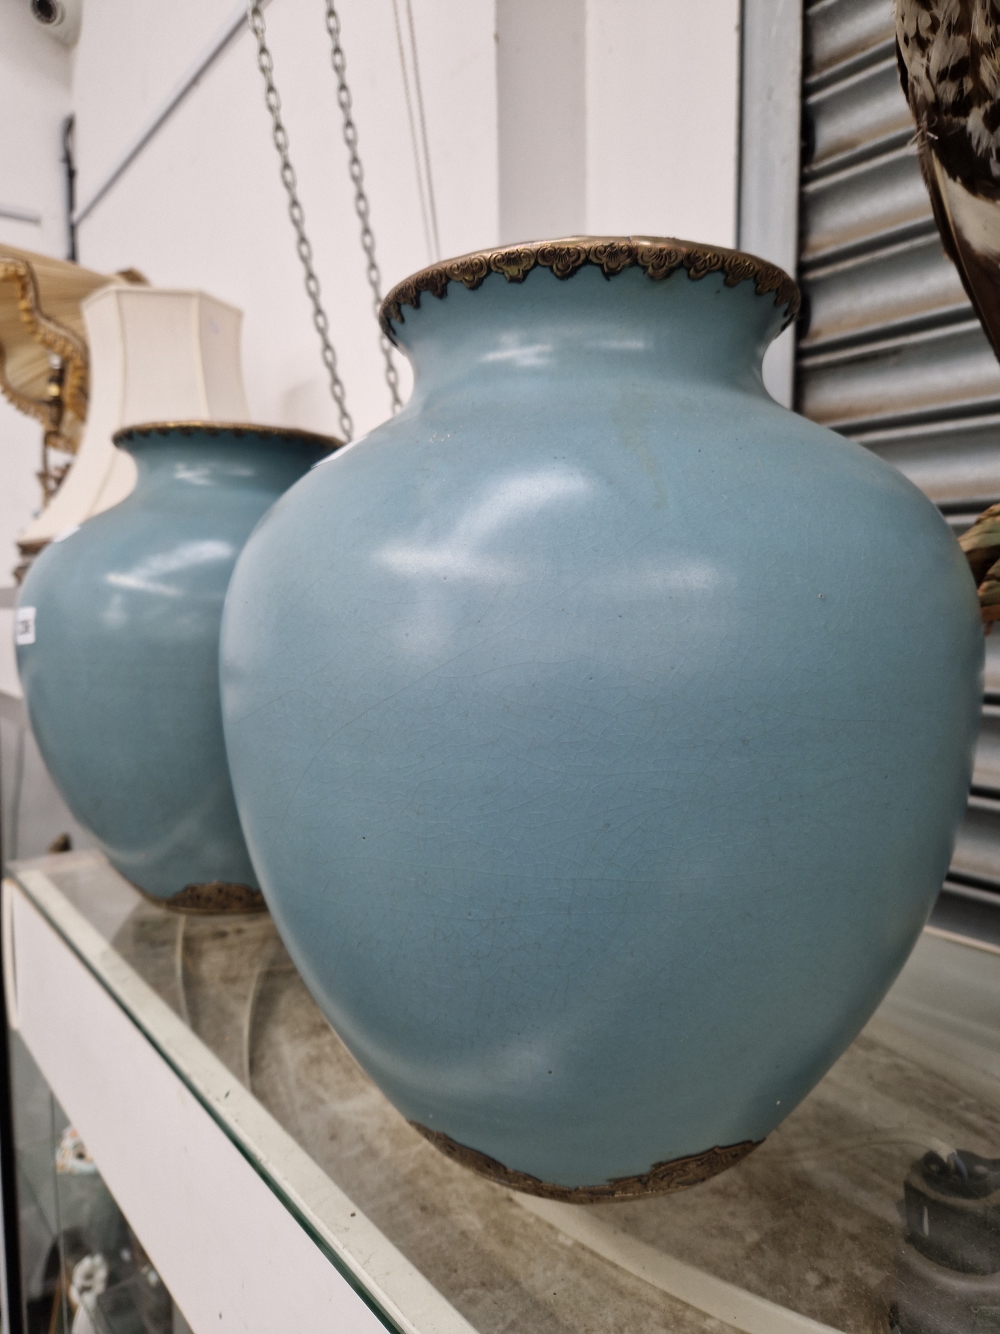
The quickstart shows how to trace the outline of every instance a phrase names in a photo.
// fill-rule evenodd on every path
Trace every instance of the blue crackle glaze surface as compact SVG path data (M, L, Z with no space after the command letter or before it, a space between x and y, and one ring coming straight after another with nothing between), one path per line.
M35 606L35 643L17 648L19 671L34 735L51 774L73 814L94 835L114 866L128 879L154 896L169 898L192 883L227 881L257 887L233 800L223 739L218 688L218 637L224 597L236 557L258 518L325 452L318 442L240 432L186 430L130 437L123 443L136 459L139 480L130 496L61 541L50 544L32 564L19 595L19 607Z
M226 603L222 640L223 716L239 811L265 896L304 979L346 1044L406 1117L545 1182L575 1187L642 1173L661 1161L765 1136L807 1093L867 1021L909 954L939 890L965 804L981 694L982 635L973 580L946 523L918 490L866 450L778 407L761 388L760 359L783 314L748 281L728 288L720 274L655 282L635 267L609 280L589 266L565 282L537 267L518 285L492 273L475 292L453 282L442 300L428 295L393 328L417 372L413 398L400 415L313 471L277 502L241 554Z

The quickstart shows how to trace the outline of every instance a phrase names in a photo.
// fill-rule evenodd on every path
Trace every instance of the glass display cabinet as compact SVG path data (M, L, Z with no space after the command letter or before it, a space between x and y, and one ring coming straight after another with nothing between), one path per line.
M944 894L903 972L870 1022L825 1078L760 1148L727 1173L674 1196L581 1206L534 1198L485 1182L442 1156L404 1121L353 1060L309 997L267 915L183 917L146 901L111 869L53 793L18 698L0 691L0 810L8 877L3 886L3 972L11 1098L0 1097L7 1246L10 1333L336 1331L340 1334L719 1334L1000 1334L1000 633L987 640L986 696L970 804ZM777 396L892 461L937 504L958 532L1000 495L998 369L939 244L896 71L891 0L743 0L739 245L798 273L806 300L802 319L771 354L768 383ZM76 850L25 860L32 852L71 843ZM4 588L0 610L13 609L13 588Z
M24 1042L13 1032L9 1039L14 1107L16 1182L20 1208L20 1284L23 1324L26 1334L188 1334L189 1328L101 1177L83 1141L56 1100Z
M6 1001L11 1025L24 1278L29 1317L47 1299L48 1327L80 1333L60 1293L85 1256L104 1256L109 1280L93 1328L208 1330L319 1328L493 1334L509 1331L709 1331L939 1334L1000 1328L1000 945L972 939L952 897L935 918L877 1014L829 1074L766 1142L739 1166L692 1190L646 1200L579 1206L530 1197L487 1183L446 1159L412 1130L356 1065L308 996L267 915L184 917L147 902L89 849L17 863L4 887ZM126 1323L113 1324L103 1311L118 1302ZM58 1171L77 1151L83 1171Z

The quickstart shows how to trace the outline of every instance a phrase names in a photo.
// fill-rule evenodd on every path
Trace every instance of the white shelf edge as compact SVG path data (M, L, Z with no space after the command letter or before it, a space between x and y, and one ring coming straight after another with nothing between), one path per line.
M16 873L16 883L253 1165L260 1164L265 1179L298 1220L323 1243L339 1264L405 1334L476 1334L474 1328L351 1201L222 1063L67 900L44 872L27 869ZM4 881L5 896L11 892L15 882Z

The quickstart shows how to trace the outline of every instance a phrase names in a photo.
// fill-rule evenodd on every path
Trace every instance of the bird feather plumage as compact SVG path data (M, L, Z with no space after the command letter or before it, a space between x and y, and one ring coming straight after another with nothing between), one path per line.
M896 0L896 51L901 83L915 120L919 161L944 249L954 265L995 354L1000 361L1000 0ZM992 506L960 540L979 588L984 621L1000 620L1000 506Z

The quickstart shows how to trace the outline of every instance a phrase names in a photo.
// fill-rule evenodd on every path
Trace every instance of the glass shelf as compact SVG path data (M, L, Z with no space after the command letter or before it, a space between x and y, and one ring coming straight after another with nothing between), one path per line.
M833 1329L849 1334L938 1334L1000 1329L1000 1177L973 1158L1000 1159L1000 950L929 928L880 1010L831 1072L757 1151L736 1168L686 1192L639 1201L580 1206L538 1200L489 1184L444 1158L412 1130L355 1063L309 997L268 916L186 917L158 907L138 895L93 851L42 858L13 868L23 889L53 922L59 900L71 906L168 1007L322 1171L481 1334L635 1331L706 1331L727 1327L778 1334ZM953 1176L962 1171L980 1181L949 1196ZM258 1162L264 1178L280 1178L281 1164ZM64 919L58 929L75 945Z

